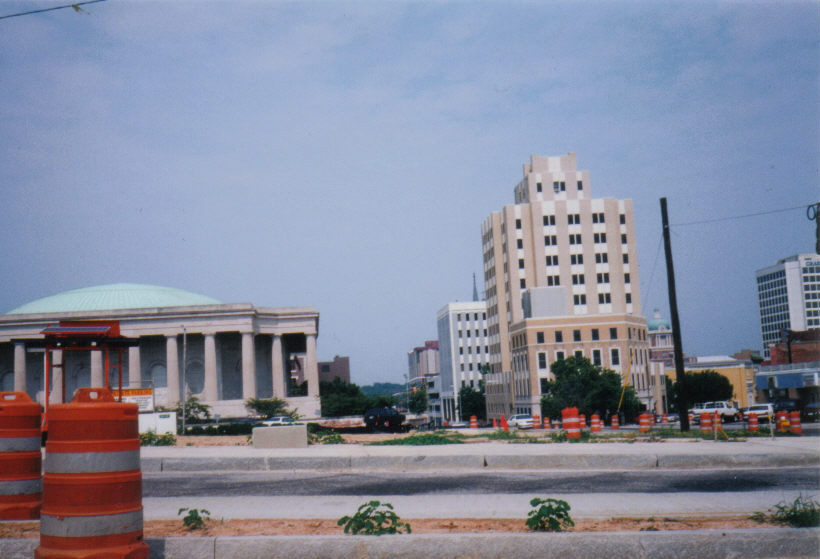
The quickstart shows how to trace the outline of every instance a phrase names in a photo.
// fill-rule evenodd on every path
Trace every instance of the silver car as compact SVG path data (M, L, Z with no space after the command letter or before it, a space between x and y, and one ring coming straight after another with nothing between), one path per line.
M509 426L518 428L519 429L531 429L533 426L533 417L528 414L519 414L515 415L511 415L507 422Z

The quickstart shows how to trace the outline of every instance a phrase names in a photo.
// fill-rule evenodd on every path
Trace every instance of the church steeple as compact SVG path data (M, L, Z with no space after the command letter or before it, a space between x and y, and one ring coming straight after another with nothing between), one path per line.
M474 302L479 301L478 290L477 291L476 280L476 276L474 272L473 275L473 300Z

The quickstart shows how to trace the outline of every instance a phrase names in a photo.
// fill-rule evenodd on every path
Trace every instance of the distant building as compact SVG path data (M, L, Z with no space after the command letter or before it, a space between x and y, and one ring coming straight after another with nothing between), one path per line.
M437 340L427 340L423 346L416 347L408 353L408 370L409 378L411 383L418 378L440 373L439 350L439 344Z
M477 389L482 378L481 371L482 367L489 364L489 341L485 301L448 303L437 312L439 358L441 373L441 395L444 420L451 422L460 420L460 404L458 400L459 390L466 385Z
M629 378L642 400L650 402L646 321L641 315L636 241L632 201L608 198L592 199L589 171L578 170L575 153L563 156L533 156L523 167L524 177L514 188L515 203L491 214L482 224L482 247L492 373L492 394L487 392L489 417L515 411L540 412L540 378L550 378L549 364L561 356L580 355L625 374L629 365ZM530 312L526 312L522 299L529 292ZM555 332L567 337L556 343ZM618 338L609 337L612 328Z
M770 354L770 359L764 365L781 365L793 363L801 363L815 361L820 361L820 328L815 330L801 331L788 330L783 333L783 337L780 341L769 346Z
M122 336L138 339L138 345L128 349L123 365L123 386L152 387L157 404L174 408L184 395L191 394L212 407L212 413L227 417L248 415L243 401L249 398L283 397L303 417L312 418L320 416L318 371L316 357L319 316L313 308L264 308L245 303L222 303L209 297L173 288L134 284L114 284L71 290L25 304L0 317L0 380L3 390L25 391L35 400L44 403L44 352L41 345L43 328L63 320L118 321ZM64 375L67 400L80 387L103 386L102 352L54 352L54 360L65 354L64 373L55 367L53 375ZM62 394L52 383L48 402L62 402ZM293 381L297 376L307 381L305 391Z
M319 382L331 382L337 378L346 383L350 383L350 368L349 357L336 355L332 361L318 363L319 373Z
M795 255L780 260L773 266L757 270L756 277L764 357L770 359L770 345L780 342L784 330L800 331L820 329L820 255L808 253Z
M808 362L761 366L756 374L756 386L759 402L775 402L785 400L795 400L799 409L805 408L808 404L820 402L820 360Z
M666 369L674 366L674 345L671 324L668 320L662 317L658 309L655 309L653 317L647 321L649 344L650 376L649 381L652 394L651 410L658 414L667 413L669 408L669 403L666 398Z
M725 377L729 380L733 388L733 400L738 408L747 407L756 403L755 368L750 361L743 361L727 356L705 356L688 358L684 366L684 371L688 373L712 370ZM666 373L672 380L677 380L677 375L674 367L666 369ZM689 402L693 405L698 402Z

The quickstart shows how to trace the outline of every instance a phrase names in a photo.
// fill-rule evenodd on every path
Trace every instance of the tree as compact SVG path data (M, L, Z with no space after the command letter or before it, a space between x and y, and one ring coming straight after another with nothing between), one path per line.
M202 422L209 420L211 417L211 406L200 402L196 396L190 394L185 402L184 419L186 424ZM183 418L183 407L182 402L179 402L175 410L178 418Z
M460 401L461 419L467 421L470 417L474 415L481 421L486 420L486 399L484 391L484 385L483 381L479 381L479 387L476 389L470 386L464 386L460 389L458 397Z
M668 375L664 375L665 379L666 395L667 408L669 412L679 412L677 404L677 392L676 388L675 383Z
M334 417L363 414L366 410L376 407L391 407L394 403L394 397L382 395L374 397L368 397L361 390L359 386L353 383L347 383L336 377L330 382L324 381L320 383L320 395L322 415L326 417Z
M690 405L712 401L727 401L732 399L734 394L734 390L732 385L728 378L713 370L706 370L698 372L686 372L686 386ZM676 380L673 388L674 394L677 395L678 383Z
M268 418L276 416L288 416L295 420L298 418L298 414L293 410L287 408L287 403L284 399L274 398L268 399L250 398L245 401L245 407L256 414Z
M586 358L575 356L553 363L551 369L556 379L552 381L542 380L542 392L541 407L543 416L553 418L560 417L562 408L577 407L580 412L589 416L595 412L603 418L607 418L618 411L618 405L623 390L623 399L620 408L628 420L644 409L644 405L637 398L633 387L629 386L624 390L619 374L594 365Z
M428 407L428 397L426 388L422 386L420 387L413 387L410 392L408 406L410 413L419 414L426 412Z

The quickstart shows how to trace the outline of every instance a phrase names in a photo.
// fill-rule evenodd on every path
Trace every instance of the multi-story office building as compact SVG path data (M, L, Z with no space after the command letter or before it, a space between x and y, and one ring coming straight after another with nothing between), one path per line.
M477 388L482 377L481 372L482 367L489 364L489 344L486 307L486 301L462 302L450 303L440 309L437 314L439 357L441 372L441 389L442 411L445 420L449 422L460 420L460 406L458 400L458 391L465 386Z
M551 362L561 355L581 355L625 374L628 363L636 389L648 378L648 350L645 319L641 315L637 256L632 201L607 198L592 199L589 171L578 170L575 155L547 157L532 155L529 163L524 164L524 177L514 189L515 203L491 214L481 226L491 365L493 373L506 374L510 395L492 378L494 392L502 395L516 411L537 411L537 402L540 398L539 378L550 378L548 367L538 367L541 361ZM533 293L529 313L525 313L522 297L530 289ZM556 333L573 338L555 342ZM550 343L560 343L551 352L547 340L551 336ZM488 411L495 416L490 399L488 392ZM606 336L611 332L615 333L615 340ZM600 344L604 340L615 344Z
M757 271L756 276L764 355L767 360L770 356L769 346L780 341L784 330L802 331L820 328L820 254L798 254L778 261L775 265Z
M411 383L415 380L424 377L439 374L440 370L439 359L439 344L437 340L427 340L424 346L415 347L412 351L408 352L408 366L409 380Z
M669 404L666 399L666 369L674 366L674 345L671 326L670 322L661 316L659 310L655 309L653 318L647 321L649 345L650 377L649 381L652 395L651 410L658 414L667 413Z

